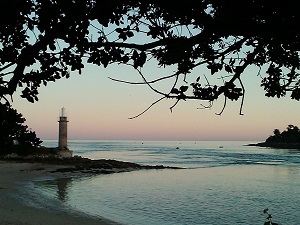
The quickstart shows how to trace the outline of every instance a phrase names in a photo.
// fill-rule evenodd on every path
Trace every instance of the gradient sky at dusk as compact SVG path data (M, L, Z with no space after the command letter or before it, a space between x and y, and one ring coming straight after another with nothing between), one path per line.
M226 109L220 117L216 115L223 107L223 96L218 100L211 109L197 109L204 102L194 101L180 102L171 113L169 108L174 104L174 100L168 100L158 103L143 115L135 119L127 119L140 113L161 97L145 86L125 84L112 81L108 77L131 81L141 81L139 74L133 69L127 66L112 65L107 68L92 66L86 66L82 74L72 73L70 79L62 79L54 83L49 83L47 87L40 87L39 101L33 104L15 94L13 105L27 119L26 124L35 131L42 140L57 139L58 135L58 125L57 121L60 108L65 107L69 118L68 131L68 139L118 140L203 140L248 140L258 141L265 140L272 132L275 127L282 131L290 124L299 125L300 103L287 97L282 99L266 98L260 84L261 77L257 77L257 68L249 68L242 78L246 89L245 101L243 109L244 116L239 115L240 100L236 102L228 101ZM150 79L161 76L171 74L171 70L160 69L150 61L143 70L144 74ZM193 82L200 75L206 74L209 80L214 79L205 68L199 68L192 74L193 78L188 81ZM172 81L160 83L158 89L168 91L172 85Z

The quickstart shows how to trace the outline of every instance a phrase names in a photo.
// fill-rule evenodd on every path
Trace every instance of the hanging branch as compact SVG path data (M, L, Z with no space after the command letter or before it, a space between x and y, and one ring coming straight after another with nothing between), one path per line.
M129 119L133 119L138 117L144 114L145 113L152 107L159 102L166 98L166 96L165 96L161 98L152 103L149 107L139 114L135 116L128 118Z
M238 78L239 81L241 85L242 89L242 98L241 102L239 115L244 115L242 112L243 104L244 104L245 90L244 86L240 78Z
M146 84L150 87L149 88L155 92L164 96L168 96L164 93L159 91L151 86L146 79L142 73L139 69L136 69L143 79L145 83Z
M171 89L170 88L171 91L170 92L174 89L178 81L179 77L179 75L177 75L175 79L175 81ZM170 93L169 92L169 94L170 94Z
M214 113L217 115L221 115L225 109L226 107L227 102L227 98L225 95L224 98L225 96L224 103L222 110L221 109L220 113Z
M160 78L150 81L148 81L146 82L150 84L158 82L162 80L168 79L174 77L178 76L181 74L178 72L175 73L167 76L161 77ZM110 79L114 81L120 82L123 83L138 85L143 85L147 83L143 82L133 82L121 80L110 77L107 77Z
M209 105L207 106L206 106L202 104L199 104L203 107L201 108L196 108L199 109L208 109L212 108L213 104L213 101L209 101Z
M171 114L173 109L178 103L179 103L180 99L176 99L178 100L170 107Z

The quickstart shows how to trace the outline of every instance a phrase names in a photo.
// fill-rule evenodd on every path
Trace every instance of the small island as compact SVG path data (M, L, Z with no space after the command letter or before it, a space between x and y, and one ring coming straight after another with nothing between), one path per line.
M273 134L267 138L265 142L258 143L254 144L250 144L247 146L252 146L269 147L273 148L290 149L300 149L300 129L296 126L292 125L288 125L286 129L287 130L282 131L281 133L279 129L274 129Z

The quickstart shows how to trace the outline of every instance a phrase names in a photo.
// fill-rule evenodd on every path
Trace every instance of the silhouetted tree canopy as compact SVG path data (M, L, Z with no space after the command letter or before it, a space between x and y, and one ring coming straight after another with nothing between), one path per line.
M195 99L207 101L209 108L220 96L224 96L224 110L227 100L241 100L241 115L245 92L242 75L247 68L254 66L259 69L252 76L261 76L261 86L268 97L283 97L288 94L290 98L300 101L299 63L300 35L299 23L300 15L297 1L243 0L187 0L169 1L145 0L141 1L133 0L124 1L118 0L101 1L91 0L5 0L0 3L0 99L8 101L19 86L22 90L22 97L31 102L38 101L38 90L40 86L70 76L70 71L81 71L87 63L105 67L113 63L129 65L138 71L142 78L142 83L135 83L128 81L120 81L134 84L146 84L161 96L157 102L167 98L176 99L173 107L181 100ZM173 74L162 74L159 79L153 80L143 75L142 68L149 60L157 60L159 66L175 68ZM170 88L166 90L158 90L151 85L170 78ZM193 70L203 65L209 69L211 73L194 77ZM210 75L218 76L220 83L212 83L208 80Z
M274 135L271 135L263 142L255 144L249 144L249 146L254 146L267 147L285 149L296 149L300 150L300 130L297 126L293 125L288 125L286 129L283 131L281 133L279 129L274 129L273 134Z
M273 135L272 135L268 138L266 140L267 143L292 143L292 144L296 143L300 143L300 131L298 127L293 125L288 125L285 131L280 132L279 129L275 129L273 133L275 134Z
M0 104L0 155L9 152L16 150L24 154L28 150L32 148L40 146L42 142L38 137L37 139L35 132L30 130L27 125L23 125L26 120L23 116L14 109L7 103L3 103L5 104Z

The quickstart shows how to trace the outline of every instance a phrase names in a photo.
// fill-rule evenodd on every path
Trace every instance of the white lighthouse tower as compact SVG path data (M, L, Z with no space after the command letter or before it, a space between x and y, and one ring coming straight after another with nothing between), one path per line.
M58 123L59 123L59 132L58 149L58 154L62 156L63 157L72 157L72 151L69 150L67 144L67 123L69 122L67 118L65 108L63 107L60 112Z

